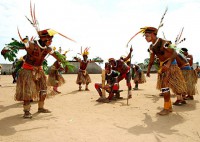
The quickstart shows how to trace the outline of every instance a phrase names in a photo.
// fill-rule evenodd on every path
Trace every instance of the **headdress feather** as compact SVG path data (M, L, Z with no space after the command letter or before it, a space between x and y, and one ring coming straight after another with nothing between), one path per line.
M163 34L163 38L166 39L164 32L162 32Z
M47 31L49 36L55 36L53 35L58 34L68 39L69 40L74 41L72 42L76 42L76 41L58 32L52 29L48 29L46 30L40 31L39 26L39 24L36 17L35 10L35 3L33 8L32 9L32 5L30 1L30 11L31 19L33 20L31 20L26 16L25 16L27 19L35 29L36 30L38 35L41 36L41 33L42 35L43 31Z
M161 18L160 25L159 23L158 30L164 25L163 20L167 12L168 8L167 6L165 10L165 11L162 17Z
M23 41L23 40L19 31L18 26L17 28L18 34L21 41Z
M130 37L132 38L128 41L127 46L128 48L128 45L132 39L138 35L139 33L143 33L144 35L145 31L150 27L142 27L144 28L140 28L140 31L136 33L133 37ZM168 9L167 7L161 19L160 23L156 32L158 32L159 29L164 25L163 22L164 16L165 16Z
M38 22L36 18L35 11L35 5L34 3L34 7L32 10L32 5L30 1L30 12L32 21L26 16L25 16L27 19L36 30L38 34L39 30L39 26Z
M175 42L176 46L177 45L181 42L179 42L183 32L184 28L184 26L181 30L181 31L177 36ZM184 39L183 42L185 39L184 37Z
M133 38L143 31L144 30L140 30L140 31L135 34L135 35L131 37L127 44L127 48L128 46L128 45Z
M81 51L81 55L84 56L85 55L89 55L89 51L90 47L86 47L83 52ZM82 46L81 49L82 50Z

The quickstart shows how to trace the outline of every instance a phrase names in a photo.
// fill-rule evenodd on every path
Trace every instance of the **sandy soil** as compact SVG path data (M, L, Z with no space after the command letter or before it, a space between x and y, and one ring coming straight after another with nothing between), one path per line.
M0 83L2 85L0 88L0 141L3 142L60 142L139 142L196 142L200 141L200 95L196 95L194 101L187 101L187 104L183 106L173 106L173 113L167 116L159 116L155 114L163 108L163 98L158 95L159 91L155 89L156 83L156 74L152 74L151 78L147 78L147 83L140 85L138 91L132 91L133 95L133 98L129 100L129 105L127 105L126 99L110 102L112 103L99 103L95 101L99 97L94 87L94 82L101 82L101 75L97 74L91 74L92 83L89 85L90 91L77 91L79 86L75 84L76 75L63 75L66 80L66 83L58 89L63 93L59 94L52 98L46 100L45 107L53 112L49 114L37 114L37 102L33 102L31 109L33 115L33 119L23 119L23 112L22 103L14 101L15 88L16 84L12 84L12 77L8 75L4 76L1 76ZM122 97L127 98L127 90L125 81L121 81L120 86L124 91L121 94ZM197 86L200 93L200 79ZM172 101L176 101L176 98L172 96Z

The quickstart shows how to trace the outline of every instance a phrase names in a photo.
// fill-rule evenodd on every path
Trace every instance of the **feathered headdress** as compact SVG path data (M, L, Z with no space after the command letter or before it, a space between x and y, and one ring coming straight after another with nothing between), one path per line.
M82 56L86 55L87 57L89 54L89 50L88 52L89 48L87 47L86 47L83 52L82 55Z
M175 42L175 44L176 46L186 40L186 38L184 38L181 40L180 41L184 28L184 26L181 30L181 31L177 36Z
M182 53L182 50L179 48L178 47L179 44L186 40L186 38L181 39L181 38L183 31L184 27L183 27L177 36L175 40L175 43L174 44L170 44L170 46L169 47L174 49L179 52Z
M32 5L30 1L30 8L31 20L26 16L27 19L35 29L39 36L39 37L46 36L55 36L53 35L58 34L68 39L69 40L74 41L72 42L76 42L76 41L56 31L52 29L40 30L39 25L39 23L37 19L36 20L35 9L35 4L33 9L32 10ZM20 38L22 41L21 35ZM19 29L18 32L19 34Z
M152 32L156 34L157 34L159 29L164 25L163 22L164 17L168 9L167 7L162 17L159 25L158 28L150 27L146 27L148 26L141 28L140 27L140 31L136 33L133 37L131 37L127 44L127 48L128 46L128 45L132 39L138 35L140 33L144 34L149 32L153 33Z
M85 55L88 56L89 55L89 51L87 51L91 48L90 47L86 47L82 53L82 45L81 47L81 53L77 53L83 56Z

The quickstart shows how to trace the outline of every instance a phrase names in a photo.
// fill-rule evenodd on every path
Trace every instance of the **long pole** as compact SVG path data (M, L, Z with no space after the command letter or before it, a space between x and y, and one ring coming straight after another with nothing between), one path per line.
M132 53L131 51L130 58L130 76L129 76L131 79L131 63ZM128 93L127 98L127 104L128 106L129 96L129 89L128 87L128 91L127 95ZM132 44L131 47L132 49ZM130 79L130 81L131 81L131 80Z

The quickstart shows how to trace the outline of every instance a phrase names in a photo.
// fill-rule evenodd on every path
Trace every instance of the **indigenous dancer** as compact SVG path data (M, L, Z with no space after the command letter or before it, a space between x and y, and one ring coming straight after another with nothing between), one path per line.
M135 64L132 66L132 79L134 80L135 86L133 89L136 90L138 90L138 84L142 84L146 82L146 79L144 74L140 66Z
M57 61L55 61L53 65L50 68L48 77L47 84L49 86L53 86L53 90L57 93L59 94L62 92L58 91L58 87L64 84L65 83L65 79L63 78L62 73L65 72L67 72L68 69L67 66L64 68L61 63L61 61L60 63L57 59ZM64 54L61 54L66 57L66 55L67 51L66 50ZM60 51L59 51L60 53L62 52ZM66 71L65 70L66 68Z
M193 56L192 55L188 53L188 49L186 48L181 48L181 51L183 54L187 59L191 67L193 67Z
M170 41L167 41L157 37L157 29L153 27L147 27L146 29L145 27L144 35L147 42L152 42L149 49L151 54L150 57L150 62L148 66L147 75L149 78L150 76L150 70L154 61L155 55L159 58L160 64L160 68L158 72L159 73L157 85L157 89L161 89L161 90L164 95L164 109L157 114L164 115L170 114L168 113L172 111L172 108L170 96L170 88L176 95L177 93L177 100L181 102L181 101L184 102L182 96L186 91L186 85L182 74L180 70L177 65L177 63L175 59L177 55L176 51L172 48L168 48L171 43Z
M79 86L79 91L81 91L82 86L80 85L85 84L86 84L85 89L87 91L89 91L88 85L89 85L90 82L91 84L91 79L87 71L86 70L87 67L89 63L95 62L96 61L88 60L88 56L89 52L88 53L89 48L85 48L84 52L82 53L81 53L83 57L83 60L80 59L76 57L73 58L80 63L80 68L79 66L78 74L76 82Z
M38 34L39 38L39 40L29 40L28 38L22 39L18 30L18 33L20 37L22 42L18 42L16 46L12 47L14 48L18 47L20 44L20 49L22 49L26 50L26 57L21 70L20 69L19 75L17 81L16 89L15 100L19 101L23 101L24 118L32 118L32 116L30 112L31 105L30 104L30 100L38 99L38 113L50 113L50 111L49 110L44 108L44 102L47 95L47 86L46 77L42 67L43 62L48 54L52 55L53 57L59 61L66 62L61 58L59 58L57 54L50 46L52 42L53 36L56 34L61 34L51 29L41 30L39 30L38 23L38 22L35 16L35 11L32 12L32 7L31 9L32 21L28 19L35 28ZM6 55L6 52L10 52L6 47L3 52L2 50L2 55ZM15 39L12 44L17 42Z
M130 49L130 52L126 58L121 58L118 60L113 59L115 58L109 58L109 63L111 64L112 68L112 70L118 71L120 73L117 80L119 81L117 82L119 82L124 79L126 79L126 83L128 88L128 98L132 98L132 94L131 89L132 91L131 87L132 89L131 84L131 79L130 66L129 66L125 63L131 56L132 50L133 52L132 46Z
M190 54L188 54L188 49L186 48L181 48L181 51L179 52L183 53L183 57L184 55L186 59L185 60L189 61L187 62L187 66L190 66L188 67L187 68L189 71L188 72L184 71L183 74L185 78L185 80L187 84L187 96L184 97L185 100L194 100L194 97L193 97L197 92L196 85L198 80L198 76L196 72L193 68L193 56ZM190 67L190 71L188 68Z
M50 47L52 40L53 36L51 36L48 32L48 30L44 30L38 32L40 39L38 40L30 41L26 43L25 44L25 49L27 52L27 56L18 77L17 81L17 85L15 99L18 101L24 101L24 118L31 118L32 116L30 112L30 100L39 98L38 107L38 112L41 113L50 113L50 111L49 110L44 108L44 102L47 94L47 90L46 77L44 72L42 68L42 64L44 60L46 55L49 54L51 55L59 61L61 60L57 58L57 56L53 49Z
M50 68L48 77L47 84L49 86L53 86L53 90L57 93L59 94L62 92L58 91L58 87L64 84L65 83L65 79L63 78L62 73L64 70L64 68L63 68L61 63L59 61L55 61L54 63Z
M115 71L111 69L111 65L109 63L105 63L105 71L106 75L105 79L107 82L107 83L104 88L102 87L102 83L95 83L95 87L97 91L99 94L100 98L97 100L95 101L107 103L111 101L113 99L114 95L114 93L119 94L119 83L117 81L118 73ZM109 94L110 95L106 98L104 98L102 94L102 90L101 89L105 89Z
M155 57L159 58L160 64L160 68L158 72L158 74L157 89L161 90L164 95L164 109L157 114L162 115L166 115L172 112L172 106L170 96L170 88L177 96L178 100L179 100L183 101L182 94L183 94L187 91L186 88L186 84L183 76L180 69L177 65L177 63L175 59L177 55L176 51L172 48L167 48L170 46L171 42L157 37L157 35L158 29L153 27L144 27L137 33L144 33L145 38L147 42L151 42L152 43L149 48L150 54L150 61L148 66L147 75L149 78L150 76L150 70L154 62Z
M180 68L185 81L186 82L187 92L186 91L183 95L182 93L182 96L185 101L186 94L190 94L192 93L191 88L193 88L193 86L195 85L191 84L192 80L192 70L190 66L188 61L187 60L182 54L178 53L177 54L176 59L178 67ZM177 100L177 101L173 103L173 105L177 105L179 106L185 104L186 104L186 102L181 100Z

